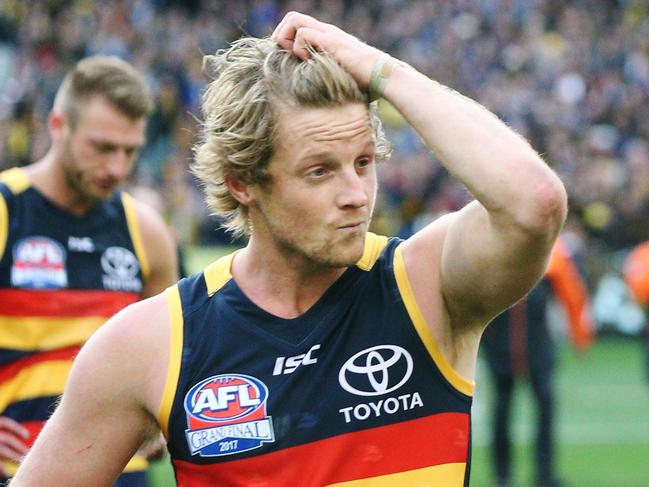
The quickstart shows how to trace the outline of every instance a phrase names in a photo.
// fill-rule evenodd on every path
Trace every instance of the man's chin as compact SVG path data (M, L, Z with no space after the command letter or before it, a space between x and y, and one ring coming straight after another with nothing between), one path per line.
M364 253L365 245L365 234L361 236L355 236L352 241L339 244L340 252L332 259L335 263L335 267L348 267L356 265L361 259Z

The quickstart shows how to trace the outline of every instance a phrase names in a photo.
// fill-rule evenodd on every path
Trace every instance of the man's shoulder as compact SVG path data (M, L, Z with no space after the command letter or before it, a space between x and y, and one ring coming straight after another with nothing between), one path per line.
M4 189L6 190L0 192L5 197L10 194L17 195L23 192L31 186L31 184L27 174L22 168L14 167L0 172L0 188Z
M122 346L129 347L133 344L138 347L166 331L169 320L167 291L133 303L122 309L103 325L97 335L105 335L100 337L106 345L111 346L114 342Z

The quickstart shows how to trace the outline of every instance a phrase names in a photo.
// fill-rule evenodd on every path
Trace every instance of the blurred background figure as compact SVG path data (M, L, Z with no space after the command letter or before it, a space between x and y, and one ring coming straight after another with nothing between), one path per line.
M634 247L625 260L624 265L624 278L634 298L641 306L645 314L645 332L644 341L646 356L645 364L647 381L649 381L649 320L649 289L649 241L645 241Z
M590 347L594 337L594 326L587 289L579 271L567 238L563 235L553 249L546 275L529 294L507 311L496 317L484 333L481 348L489 366L495 388L491 454L498 487L508 487L516 485L512 476L511 408L515 383L529 378L536 406L536 436L534 458L536 477L535 487L558 487L562 485L557 474L555 457L556 397L554 385L554 377L557 364L553 334L550 328L548 313L550 300L556 298L563 306L571 340L576 350L583 351Z
M0 482L13 475L21 458L32 445L55 408L66 383L72 362L83 345L108 319L127 305L159 293L176 281L178 274L175 244L165 223L152 207L119 190L136 164L140 149L144 146L147 120L152 108L152 99L143 78L132 65L114 56L92 56L82 60L71 69L59 87L47 120L52 145L42 158L23 167L15 167L0 173ZM133 457L116 485L120 487L143 487L147 485L147 457L159 457L166 449L156 433L142 455Z

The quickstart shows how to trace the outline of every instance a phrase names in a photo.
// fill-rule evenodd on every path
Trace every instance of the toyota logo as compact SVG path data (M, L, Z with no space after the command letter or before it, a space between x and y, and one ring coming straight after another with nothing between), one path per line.
M411 356L404 348L394 345L380 345L369 348L357 353L347 360L340 370L338 378L340 384L346 391L359 396L375 396L389 393L399 388L409 379L413 369L413 362Z

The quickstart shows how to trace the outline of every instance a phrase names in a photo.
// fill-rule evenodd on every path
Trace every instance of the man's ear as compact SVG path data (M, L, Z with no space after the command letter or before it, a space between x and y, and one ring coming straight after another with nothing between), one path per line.
M69 129L69 126L67 118L63 113L54 111L49 114L48 119L48 127L51 137L53 141L57 142L63 139L66 135Z
M255 199L252 185L243 183L231 174L226 177L226 185L231 195L241 204L245 206L250 206L254 205Z

